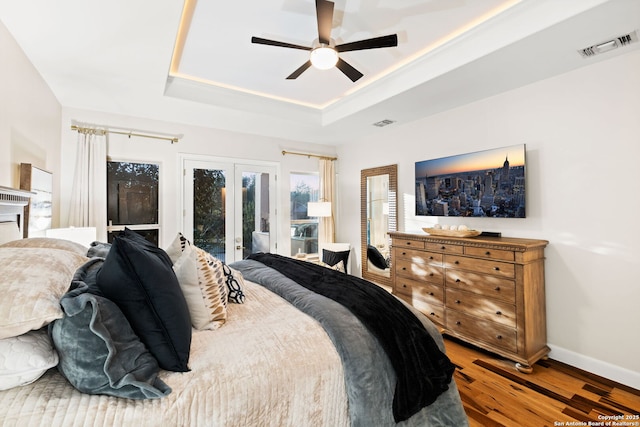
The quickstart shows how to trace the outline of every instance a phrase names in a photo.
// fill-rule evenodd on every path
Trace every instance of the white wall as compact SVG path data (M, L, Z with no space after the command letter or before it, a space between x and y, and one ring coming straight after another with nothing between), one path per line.
M2 23L0 24L0 185L19 188L19 163L29 163L43 169L53 172L54 176L58 176L60 172L59 164L60 160L59 148L61 107L54 95ZM58 206L54 204L53 225L58 223ZM57 182L54 187L54 192L58 191Z
M112 159L156 162L160 162L161 232L161 246L166 247L178 232L181 219L180 205L181 195L181 179L179 160L180 154L191 154L240 159L251 159L279 163L281 175L278 180L278 203L279 221L277 229L279 253L290 253L289 209L290 201L289 172L318 172L318 159L304 156L282 155L283 150L301 151L335 156L335 147L302 143L174 123L67 108L63 108L62 119L62 147L63 169L71 172L62 176L61 202L64 207L61 213L61 223L68 224L68 209L72 184L77 133L71 130L72 121L115 127L140 130L153 133L184 135L176 145L159 140L110 134L108 144L108 154Z
M339 147L338 152L341 164L347 164L340 182L343 217L338 233L342 240L359 242L359 169L397 163L400 200L399 228L412 233L437 221L434 217L413 218L414 162L423 160L523 143L527 149L527 219L464 219L465 223L477 229L503 232L503 236L547 239L550 243L546 250L546 284L548 341L552 349L552 357L640 388L640 346L637 329L640 325L640 284L638 278L640 238L637 162L640 157L640 50L630 53L409 124L396 124L380 130L380 134ZM459 225L461 219L445 218L439 222Z

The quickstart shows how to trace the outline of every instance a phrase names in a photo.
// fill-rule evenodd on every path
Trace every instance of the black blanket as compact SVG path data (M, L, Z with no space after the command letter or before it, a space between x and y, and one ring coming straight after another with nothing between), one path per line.
M445 354L441 352L433 339L415 316L404 304L381 288L363 279L306 262L274 254L251 254L249 258L273 268L306 288L335 301L350 309L379 341L386 353L396 373L397 379L393 403L393 414L396 422L404 421L416 413L422 408L434 402L439 395L447 390L455 367Z

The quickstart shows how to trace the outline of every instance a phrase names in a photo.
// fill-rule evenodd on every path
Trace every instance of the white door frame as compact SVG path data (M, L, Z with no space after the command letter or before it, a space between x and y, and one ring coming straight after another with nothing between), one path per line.
M193 220L187 214L192 208L187 206L187 200L191 203L193 199L193 185L187 186L186 182L188 165L211 169L218 169L227 171L227 179L226 212L227 218L233 218L233 222L229 220L225 222L225 244L227 260L236 259L241 259L242 247L238 251L236 239L237 233L233 224L238 224L240 232L239 236L242 236L242 199L234 196L242 189L242 172L262 172L272 174L274 179L270 179L270 201L269 205L270 225L270 252L277 253L278 224L279 188L277 184L277 180L280 173L280 163L256 160L189 154L180 154L178 159L180 175L179 180L180 195L179 206L179 228L189 240L193 241ZM235 187L239 182L239 190Z

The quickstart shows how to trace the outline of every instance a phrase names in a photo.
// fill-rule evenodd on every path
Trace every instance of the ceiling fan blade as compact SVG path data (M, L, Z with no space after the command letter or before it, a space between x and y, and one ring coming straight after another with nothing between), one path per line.
M285 79L295 79L298 77L306 70L312 65L310 61L306 61L306 62Z
M334 4L333 2L325 0L316 0L316 9L318 29L319 41L322 44L329 45L333 20Z
M252 37L251 40L252 43L280 47L290 48L310 51L312 47L307 47L288 43L271 40L257 37Z
M341 71L350 79L354 82L361 78L364 75L339 57L336 67Z
M338 52L345 52L350 51L372 49L390 47L394 47L398 45L397 34L392 34L394 35L390 35L367 39L349 43L342 44L335 47Z

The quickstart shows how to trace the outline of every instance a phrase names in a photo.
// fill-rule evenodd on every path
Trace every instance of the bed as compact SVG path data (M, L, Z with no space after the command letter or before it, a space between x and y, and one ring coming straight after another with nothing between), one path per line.
M468 424L455 383L452 379L430 404L399 414L396 371L385 345L345 305L306 287L256 258L227 265L208 257L179 235L168 249L150 248L132 236L110 246L98 244L90 248L65 240L40 238L18 239L19 220L14 201L1 201L0 206L0 274L3 299L0 308L0 425L7 426L332 426L463 426ZM168 343L148 338L136 323L144 310L120 298L131 298L132 286L155 286L173 274L181 292L155 296L157 313L163 320ZM424 317L407 306L440 350L445 350L437 329ZM153 278L147 284L131 284L121 270L133 261L138 275ZM118 293L102 285L109 280L125 285L125 292ZM140 268L142 257L152 257L151 270ZM187 309L188 317L175 317L174 308ZM134 255L123 250L132 246ZM333 275L345 275L326 268Z

